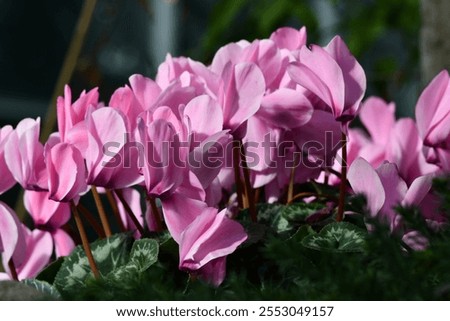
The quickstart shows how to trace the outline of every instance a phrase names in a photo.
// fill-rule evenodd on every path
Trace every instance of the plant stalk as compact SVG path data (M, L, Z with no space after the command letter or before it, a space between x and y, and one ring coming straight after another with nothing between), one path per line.
M112 234L110 226L105 212L104 209L100 196L97 190L96 186L92 185L91 189L96 205L100 218L102 226L105 232L106 237L110 237Z
M126 232L126 229L122 221L118 207L115 198L114 200L113 192L109 189L106 190L106 195L109 203L113 212L113 214L116 219L118 225L121 232Z
M345 204L345 198L347 186L346 180L347 182L347 138L345 133L343 131L342 136L343 145L342 148L342 155L341 174L340 191L339 196L338 211L336 219L339 223L343 220Z
M237 199L239 209L243 209L244 208L243 201L243 188L241 179L240 174L240 142L234 139L233 144L233 150L232 148L233 156L233 164L235 180Z
M92 272L94 275L94 277L98 279L100 276L96 263L93 256L83 224L80 217L76 206L75 205L73 201L70 202L72 212L82 241L82 245L88 259L89 264Z
M141 235L141 238L144 234L144 229L133 212L129 205L123 196L123 194L121 190L115 190L115 193L124 207L125 210L130 219L132 220L136 228L137 228Z
M299 158L299 154L294 152L294 164L291 170L288 188L287 199L287 204L293 203L292 202L294 195L294 187L295 179L296 169L298 165Z
M155 198L151 197L152 196L147 196L147 198L150 204L153 217L154 217L156 225L156 232L160 232L163 230L163 226L160 213L158 208L156 204Z
M241 161L243 169L244 177L244 182L245 192L246 202L248 206L249 211L252 222L257 222L257 214L253 191L250 180L250 174L245 157L245 151L244 146L245 145L241 144Z
M98 236L102 239L106 237L105 233L102 228L102 227L90 212L89 210L80 203L78 203L77 208L81 213L83 216L89 223L95 231Z

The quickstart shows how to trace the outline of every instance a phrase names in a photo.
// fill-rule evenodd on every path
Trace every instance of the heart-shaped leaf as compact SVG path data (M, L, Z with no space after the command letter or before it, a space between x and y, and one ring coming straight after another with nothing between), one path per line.
M91 244L91 250L98 268L101 275L106 275L117 268L126 264L129 258L129 249L132 239L130 234L122 233L105 239L96 241ZM55 278L54 286L61 292L68 292L75 291L80 287L84 287L86 280L93 277L86 254L81 246L78 246L70 255L65 258L63 263Z
M302 241L302 245L309 248L321 251L338 252L362 252L364 249L367 232L352 224L345 222L336 222L326 225L319 233L307 235Z

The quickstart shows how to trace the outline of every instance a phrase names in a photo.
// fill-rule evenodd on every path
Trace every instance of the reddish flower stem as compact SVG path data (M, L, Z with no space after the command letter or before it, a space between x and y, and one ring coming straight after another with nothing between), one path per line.
M17 271L12 257L11 257L8 263L8 268L9 266L11 276L13 280L17 281L19 280L18 277Z
M115 190L115 193L124 207L125 210L130 219L131 219L141 235L141 237L143 236L145 232L143 227L138 220L136 216L133 212L129 205L123 196L122 190L118 189L120 190Z
M100 196L98 193L96 186L92 185L91 189L97 209L99 214L103 229L104 229L106 237L110 237L112 234L110 226L105 212L104 209Z
M78 203L77 208L77 209L89 223L95 231L100 238L105 238L106 236L101 226L87 208L85 207L80 203Z
M251 219L253 222L257 222L257 214L253 191L250 180L250 174L248 166L246 161L245 154L245 149L243 144L241 144L241 161L243 169L244 177L244 182L245 192L246 202L248 206Z
M91 250L90 247L86 233L82 222L77 209L77 208L72 200L70 203L72 212L79 232L82 241L82 245L88 259L89 264L92 272L94 274L95 278L99 278L100 276L98 269Z
M160 212L156 204L156 202L154 198L150 196L147 196L147 198L150 204L152 212L152 214L155 220L156 228L156 232L160 232L163 231L163 225Z
M233 164L235 180L237 199L239 209L243 209L244 208L243 203L243 188L241 179L240 174L240 142L236 140L234 141L233 142L233 150L232 148L233 156Z
M116 219L118 225L121 232L126 232L126 229L122 221L117 204L112 192L110 189L107 189L106 191L106 195L109 203L113 212L113 214Z
M341 174L340 191L339 196L338 211L336 219L339 222L343 220L345 204L345 198L347 186L346 184L347 178L347 138L345 134L346 133L342 133L342 139L343 143L342 150L342 155Z
M292 202L294 195L294 189L295 177L296 169L298 165L299 158L299 154L298 153L294 153L294 164L291 170L288 188L287 199L287 204L293 203Z

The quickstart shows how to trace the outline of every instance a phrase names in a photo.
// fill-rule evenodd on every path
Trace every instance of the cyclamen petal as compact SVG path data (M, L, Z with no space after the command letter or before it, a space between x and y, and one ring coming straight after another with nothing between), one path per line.
M180 269L197 270L213 260L219 258L224 257L235 251L235 249L247 239L247 235L241 225L237 222L226 217L226 209L217 214L217 209L213 208L206 208L186 229L181 235L180 252Z
M330 107L333 114L336 120L345 123L352 120L356 115L358 109L366 89L366 79L364 71L357 61L351 54L342 39L338 35L330 41L327 46L323 48L316 45L311 45L310 49L304 45L300 50L299 57L299 61L291 64L288 68L289 74L294 81L305 88L311 91Z
M22 225L13 210L4 203L0 202L0 251L4 266L8 265L9 260L13 258L15 264L21 264L26 258L26 254L24 250L26 248L26 244L25 235L22 228Z
M150 79L138 74L133 74L129 79L130 84L134 94L136 98L139 102L142 110L146 110L150 108L156 100L161 93L161 89L156 82Z
M0 128L0 171L2 178L0 181L0 194L1 194L10 189L16 182L6 163L4 154L5 150L5 144L10 133L13 132L13 128L8 125Z
M223 111L224 125L224 129L229 129L233 132L249 118L257 112L260 107L265 90L265 84L264 77L260 69L254 63L240 63L234 66L230 64L226 67L222 75L222 83L219 92L219 103L222 107Z
M379 97L370 97L365 100L360 109L359 114L361 121L365 126L374 142L384 145L388 143L391 130L393 129L395 122L395 103L387 103Z
M362 158L358 158L353 162L348 171L347 177L354 192L359 194L363 194L366 196L368 209L372 217L376 216L385 203L386 197L385 191L381 181L378 175L371 165L367 161Z
M40 228L45 227L45 229L53 231L58 229L62 226L67 223L71 215L69 203L57 202L49 198L50 196L50 192L25 191L24 198L24 204L26 209L33 219L35 226Z
M211 136L221 131L223 127L223 117L222 110L219 104L207 95L201 95L190 101L186 106L184 110L184 115L188 117L193 125L195 124L193 128L194 140L196 142L201 142L209 136Z
M311 119L313 112L313 107L310 100L301 92L284 88L280 88L280 89L264 97L262 101L261 106L257 113L259 117L263 118L265 122L269 123L273 126L286 129L291 129L305 125Z
M342 114L337 120L343 121L350 120L354 118L362 100L366 89L366 77L362 67L351 53L342 38L338 36L335 36L324 49L328 51L333 58L335 59L342 71L345 85L345 94L344 109Z
M289 74L294 81L311 91L327 104L331 109L335 118L341 117L344 109L345 95L345 90L344 77L341 68L335 60L326 50L319 46L315 45L311 45L311 49L305 46L300 49L300 61L292 64L288 67Z
M24 227L26 236L26 261L23 262L23 264L16 264L16 268L19 280L36 277L39 272L49 263L51 256L53 252L53 241L50 233L45 231L38 230L38 229L31 231Z
M47 174L44 159L44 147L39 141L39 134L40 118L35 119L26 118L19 123L14 131L9 134L4 146L4 155L6 164L17 182L25 189L34 190L45 190L48 188L47 183Z
M187 170L186 164L177 164L177 162L183 162L186 160L179 156L184 154L179 149L171 148L177 144L178 139L172 125L166 121L161 119L156 120L147 125L141 117L138 123L140 138L140 142L144 147L144 163L142 169L146 188L149 195L155 196L159 196L165 193L172 193L182 182L184 177L183 172Z
M435 147L450 147L450 142L448 138L450 134L450 77L447 70L444 70L439 73L423 91L418 100L416 107L416 116L418 128L420 136L424 141L424 145Z
M202 201L188 198L182 194L174 194L161 200L165 222L170 233L174 240L175 240L179 245L182 239L182 233L196 218L208 206Z
M71 145L66 143L60 143L52 147L46 147L46 164L49 177L48 182L50 197L52 200L60 202L68 202L78 197L79 195L87 190L87 186L86 179L87 175L83 157L78 149Z
M271 34L270 39L275 42L279 49L287 49L291 51L299 49L307 43L307 38L306 27L302 27L302 28L298 30L290 27L281 27Z
M51 235L54 241L54 245L55 253L56 257L68 256L73 250L75 248L75 244L73 240L69 234L63 230L61 229L57 229L56 231L52 232L52 234Z
M99 104L98 101L99 96L97 87L87 92L83 91L78 99L72 103L72 95L70 87L67 84L64 89L64 96L57 97L57 117L58 129L61 137L61 141L65 142L67 132L74 126L85 119L89 109L92 108L96 109Z

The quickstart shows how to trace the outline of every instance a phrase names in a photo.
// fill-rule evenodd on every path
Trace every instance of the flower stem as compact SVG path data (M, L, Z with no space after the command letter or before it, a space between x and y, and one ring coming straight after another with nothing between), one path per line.
M80 203L78 203L77 208L80 211L83 216L89 223L95 231L98 236L103 239L103 238L107 237L106 236L101 226L97 221L86 207L85 207Z
M160 232L163 230L163 226L160 213L158 208L156 204L155 198L151 197L152 196L147 196L147 200L148 200L150 204L153 217L155 221L156 227L156 232Z
M112 234L110 226L105 212L104 209L100 196L98 193L96 186L92 185L91 189L98 211L102 225L103 228L105 232L106 237L110 237Z
M8 263L8 268L9 266L11 276L13 280L17 281L19 280L18 277L17 271L12 257L11 257Z
M89 244L85 229L82 222L77 209L77 208L72 200L70 203L72 212L82 241L82 245L88 259L89 264L92 272L97 280L100 276L99 272L95 261L91 250Z
M118 225L121 232L126 232L126 229L124 225L120 216L119 210L117 206L116 200L114 198L112 191L109 189L106 190L106 195L109 203L113 212L114 216L116 219Z
M239 209L243 209L244 208L243 203L243 189L242 182L240 176L240 142L234 139L233 144L233 150L232 148L233 156L233 164L235 180L237 199Z
M144 229L133 212L129 205L123 196L122 190L118 189L120 190L115 190L115 193L124 207L126 212L130 218L133 222L136 228L137 228L141 235L141 237L143 236L145 232Z
M299 154L294 152L294 163L292 168L291 169L290 177L289 181L287 197L287 204L293 203L292 202L294 195L294 189L295 177L296 169L298 165L299 158Z
M248 166L245 157L245 149L243 144L241 144L241 160L243 169L244 177L244 183L245 191L246 203L248 206L251 219L253 222L257 222L257 214L253 191L250 180L250 174Z
M339 196L338 211L336 219L339 222L343 220L345 203L345 197L347 186L346 187L347 173L347 138L345 133L342 133L342 140L343 144L342 149L342 155L341 174L340 191Z

